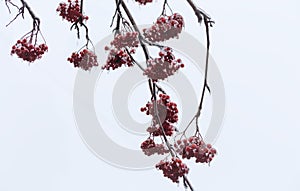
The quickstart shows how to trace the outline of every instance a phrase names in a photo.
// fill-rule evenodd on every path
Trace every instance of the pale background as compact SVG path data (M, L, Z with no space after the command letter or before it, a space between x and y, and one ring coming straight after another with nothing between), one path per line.
M299 126L300 91L299 86L300 80L299 35L300 3L296 0L280 1L276 0L228 1L197 1L196 3L209 12L217 23L212 30L212 54L217 63L222 74L225 85L227 102L227 111L222 132L215 145L220 152L210 167L203 165L191 165L192 170L189 176L196 190L215 191L220 190L247 191L268 190L277 191L281 190L296 191L300 190L300 178ZM15 15L9 15L3 0L0 6L0 66L0 191L61 191L70 190L74 191L89 190L182 190L182 186L177 187L155 170L141 171L127 171L110 166L93 155L83 143L77 131L73 116L72 103L72 95L76 72L65 59L73 51L81 47L81 41L76 40L75 32L68 32L69 24L60 20L55 11L59 1L37 1L31 0L30 4L42 21L42 30L50 50L43 59L29 66L18 59L9 55L10 47L26 32L30 30L31 22L26 14L26 22L20 18L9 27L4 27ZM91 18L88 22L91 37L95 42L110 33L109 27L114 7L114 0L102 0L100 1L86 1L85 11ZM186 20L185 30L203 41L203 34L198 27L193 13L184 0L175 0L170 2L174 11L182 13ZM144 24L152 22L160 12L161 0L145 8L128 1L138 23Z

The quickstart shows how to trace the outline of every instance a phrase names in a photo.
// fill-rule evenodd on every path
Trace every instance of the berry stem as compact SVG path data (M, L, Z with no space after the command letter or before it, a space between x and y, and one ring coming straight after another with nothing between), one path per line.
M80 7L80 12L82 15L83 11L83 0L81 0ZM82 17L81 16L81 18L82 18Z
M166 5L168 7L172 14L173 14L173 12L171 8L168 3L168 0L164 0L163 7L163 9L161 15L165 15L166 13Z
M78 24L80 24L81 27L84 27L85 31L85 35L86 41L85 47L88 48L88 44L91 43L93 47L93 49L95 49L92 42L89 37L89 30L87 26L83 22L84 18L83 20L83 14L82 16L83 10L83 0L81 0L80 5L80 11L79 11L81 15L78 19L70 28L71 31L74 27L77 31L77 38L80 39L80 32Z
M19 8L16 4L12 3L10 0L5 0L5 4L10 14L11 12L10 8L8 4L8 3L13 6L17 8L18 10Z

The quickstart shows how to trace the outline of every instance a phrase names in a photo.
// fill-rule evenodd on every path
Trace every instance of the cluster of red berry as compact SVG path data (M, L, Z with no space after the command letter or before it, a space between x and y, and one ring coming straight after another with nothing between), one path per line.
M161 129L159 124L153 124L153 125L147 128L147 133L148 131L151 135L156 136L162 136L163 134L162 130ZM162 125L164 131L166 136L172 136L175 129L175 127L169 123L165 122L163 122Z
M165 94L161 94L159 95L160 99L156 101L157 108L156 109L157 112L155 112L155 105L154 101L150 102L147 103L146 106L141 108L141 112L146 112L147 115L152 115L153 119L152 120L152 126L147 129L147 130L151 135L155 136L159 136L164 135L160 126L160 122L161 122L165 133L167 136L172 136L173 133L175 129L173 125L172 124L176 123L178 120L178 111L176 103L170 101L170 96ZM158 117L160 121L159 123L158 119Z
M64 2L60 3L59 6L56 10L62 18L67 20L68 21L72 23L79 21L79 19L81 19L83 20L81 21L88 20L88 16L85 16L81 13L80 8L79 2L78 0L72 1L73 0L68 0L68 5Z
M194 136L191 137L187 139L179 140L174 145L175 148L178 153L178 154L182 155L182 158L186 158L189 159L193 157L197 158L196 159L196 162L205 163L210 163L213 159L217 152L216 149L213 148L211 144L205 144L205 143L201 138Z
M133 62L130 56L126 51L122 49L120 50L114 48L110 50L107 60L105 65L102 66L102 69L110 70L110 69L114 70L124 65L129 67L132 66L133 66ZM134 50L133 50L129 52L132 53L134 53ZM108 48L107 46L106 48Z
M169 178L170 179L174 182L179 183L179 177L183 177L186 173L187 175L189 171L189 169L186 164L185 164L178 158L173 157L171 160L172 161L160 161L156 166L156 168L163 171L164 176Z
M184 67L184 65L181 60L182 59L175 59L175 57L172 53L172 49L170 47L166 47L160 51L159 54L159 58L152 59L148 60L148 66L144 72L143 74L146 75L153 80L157 81L158 80L163 80L170 76L175 74L178 70L180 68Z
M140 4L144 5L148 3L150 3L154 0L135 0L135 1L140 3Z
M182 16L178 13L175 13L169 16L161 16L157 19L156 23L149 28L147 29L143 29L143 33L144 37L150 41L155 42L165 41L178 36L181 32L184 25L184 21Z
M113 41L110 42L111 47L107 46L106 45L104 49L109 52L108 57L106 63L102 68L103 69L110 70L110 69L114 70L122 66L122 65L129 66L127 67L133 66L133 61L131 56L129 55L135 53L137 48L139 44L138 33L136 32L124 32L126 33L122 33L115 36ZM130 47L130 50L126 49Z
M119 49L126 47L138 47L139 43L138 34L137 32L127 32L124 34L120 34L116 35L114 39L110 44L116 48Z
M161 155L165 154L169 152L165 147L164 144L156 144L153 139L149 138L141 144L141 148L143 151L145 155L150 156L154 154L158 154Z
M37 59L40 59L44 53L48 50L48 48L46 44L42 44L37 46L32 44L31 42L26 40L27 39L21 39L23 40L18 40L16 44L13 46L12 47L11 54L16 54L18 57L23 59L24 61L33 62Z
M80 53L72 53L71 57L70 57L67 59L69 62L74 64L74 67L79 67L84 70L86 71L91 69L92 67L97 66L98 66L97 55L96 57L95 53L87 49L83 49Z

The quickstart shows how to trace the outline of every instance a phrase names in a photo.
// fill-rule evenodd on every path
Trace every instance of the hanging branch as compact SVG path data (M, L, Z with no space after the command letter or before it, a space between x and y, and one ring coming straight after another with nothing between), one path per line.
M206 48L205 67L204 81L203 84L202 93L200 99L200 103L199 103L197 111L195 115L189 123L185 130L183 131L183 135L184 134L194 120L196 120L196 128L195 137L197 134L200 135L202 139L202 137L200 133L198 122L199 116L200 118L202 107L203 107L204 97L207 89L210 94L210 88L207 81L208 75L209 58L210 42L209 28L213 26L211 25L215 22L213 21L212 21L210 16L201 9L196 6L193 2L192 0L187 0L187 1L193 10L198 20L198 23L201 24L203 20L205 26L206 40Z
M158 88L161 90L163 90L159 87L158 87L155 81L151 79L148 80L149 84L149 88L151 92L152 96L151 101L153 98L154 102L154 117L158 122L159 127L162 132L162 137L172 157L174 157L178 158L178 157L172 146L167 138L167 136L164 130L162 123L158 114L157 103L156 88ZM145 44L142 36L140 30L139 30L135 21L129 10L124 2L125 1L120 0L122 7L123 8L131 23L136 32L138 32L139 36L139 40L145 55L147 61L148 61L150 57L149 52ZM189 187L191 191L193 191L194 190L190 182L186 176L185 174L183 177L184 186L187 187Z
M131 24L136 32L138 33L139 37L139 41L140 43L145 56L146 62L147 66L148 65L148 61L151 57L149 53L149 51L146 45L145 46L145 42L147 43L148 41L145 39L143 37L132 15L127 6L124 2L123 0L116 0L116 6L117 4L116 12L119 12L117 19L122 16L120 9L118 6L122 6ZM165 91L155 83L153 83L151 79L148 79L149 88L152 95L152 99L155 95L155 91L154 93L153 89L154 91L153 86L156 86L157 89L162 92L165 93ZM152 45L159 47L163 47L164 46L153 43L149 42L149 44ZM119 27L116 28L119 29Z
M29 39L30 43L34 38L34 45L36 45L37 41L37 37L38 33L40 33L44 41L46 41L45 40L42 35L40 29L40 20L35 14L30 7L26 1L22 0L19 1L22 3L22 6L20 7L13 3L9 0L5 0L6 5L9 11L10 14L11 12L11 11L9 7L9 4L18 9L18 13L17 14L6 26L7 27L11 24L20 16L24 19L25 10L27 10L33 21L33 25L32 30L25 34L21 39L27 37L29 34L30 40Z
M12 47L11 51L11 55L15 54L20 58L30 63L35 61L36 60L41 58L44 53L48 51L48 47L40 29L40 19L37 17L28 4L25 0L20 0L21 4L21 6L20 7L13 3L9 0L5 0L5 3L8 9L9 13L11 13L11 11L9 5L10 5L14 7L19 11L16 15L6 26L7 27L11 24L20 16L24 19L25 17L24 15L26 10L28 12L32 19L32 21L33 25L31 30L20 38ZM43 44L37 45L38 35L39 34L40 34L44 42Z
M13 6L17 8L19 12L18 13L6 26L6 27L10 25L13 22L21 15L24 20L24 17L25 9L27 10L33 20L34 25L33 26L34 28L37 27L36 29L39 30L40 20L34 13L29 6L24 0L20 0L22 4L22 5L23 6L19 7L15 4L13 3L9 0L5 0L6 5L9 11L10 14L11 12L11 11L9 7L8 3Z

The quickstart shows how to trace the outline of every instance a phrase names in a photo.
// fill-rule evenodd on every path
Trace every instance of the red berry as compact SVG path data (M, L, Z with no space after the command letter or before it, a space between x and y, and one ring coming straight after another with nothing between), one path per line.
M140 4L144 5L148 3L150 3L154 0L135 0L135 1L140 3Z
M198 137L193 136L189 138L187 139L189 140L183 139L182 142L177 145L176 152L181 155L182 155L182 158L186 158L189 159L193 157L196 158L196 162L205 163L210 163L213 159L217 152L216 149L213 148L211 144L205 144L203 140Z
M181 63L181 59L175 59L175 57L172 53L172 49L170 47L166 47L161 51L159 53L159 58L151 59L148 60L148 64L149 63L147 68L144 72L143 74L146 75L153 80L163 80L169 77L170 76L175 74L180 67L184 66L183 63ZM181 64L179 65L180 62Z
M79 67L84 70L89 70L93 67L98 66L97 56L93 52L88 50L89 49L85 49L78 53L72 53L71 57L67 59L69 62L74 64L74 67Z
M69 0L68 1L68 5L65 3L60 3L58 8L56 10L62 18L67 20L68 21L72 23L79 21L80 17L83 20L88 20L88 16L84 16L81 12L80 14L80 5L78 0L73 1Z
M179 177L183 177L186 173L187 175L189 171L189 169L186 164L182 163L182 162L180 159L172 157L171 161L160 161L156 166L157 169L163 171L164 176L170 179L174 182L179 183Z
M114 70L124 65L129 67L133 66L133 62L131 58L127 52L122 50L122 49L119 50L115 48L114 48L110 50L106 63L103 67L102 65L102 69L110 70L110 69Z
M33 62L38 59L40 59L45 52L47 50L40 50L38 46L32 44L25 39L21 39L23 40L18 40L16 44L13 46L12 47L11 54L17 54L18 57L23 59L24 61ZM46 46L45 44L44 46Z
M147 129L147 130L151 135L155 136L159 136L163 135L162 128L167 136L172 136L174 132L175 129L173 125L175 123L179 120L178 119L177 113L178 113L177 105L169 100L169 96L165 94L159 94L160 99L156 101L157 105L157 114L160 119L161 124L162 122L162 127L160 127L159 122L156 118L156 114L154 110L154 102L148 102L144 108L140 111L144 112L148 115L153 115L152 126Z
M183 17L179 14L177 13L172 14L174 15L166 16L160 16L157 20L155 24L153 25L148 29L143 29L143 33L144 37L150 41L155 42L165 41L170 39L171 38L179 37L178 36L181 32L184 25Z

